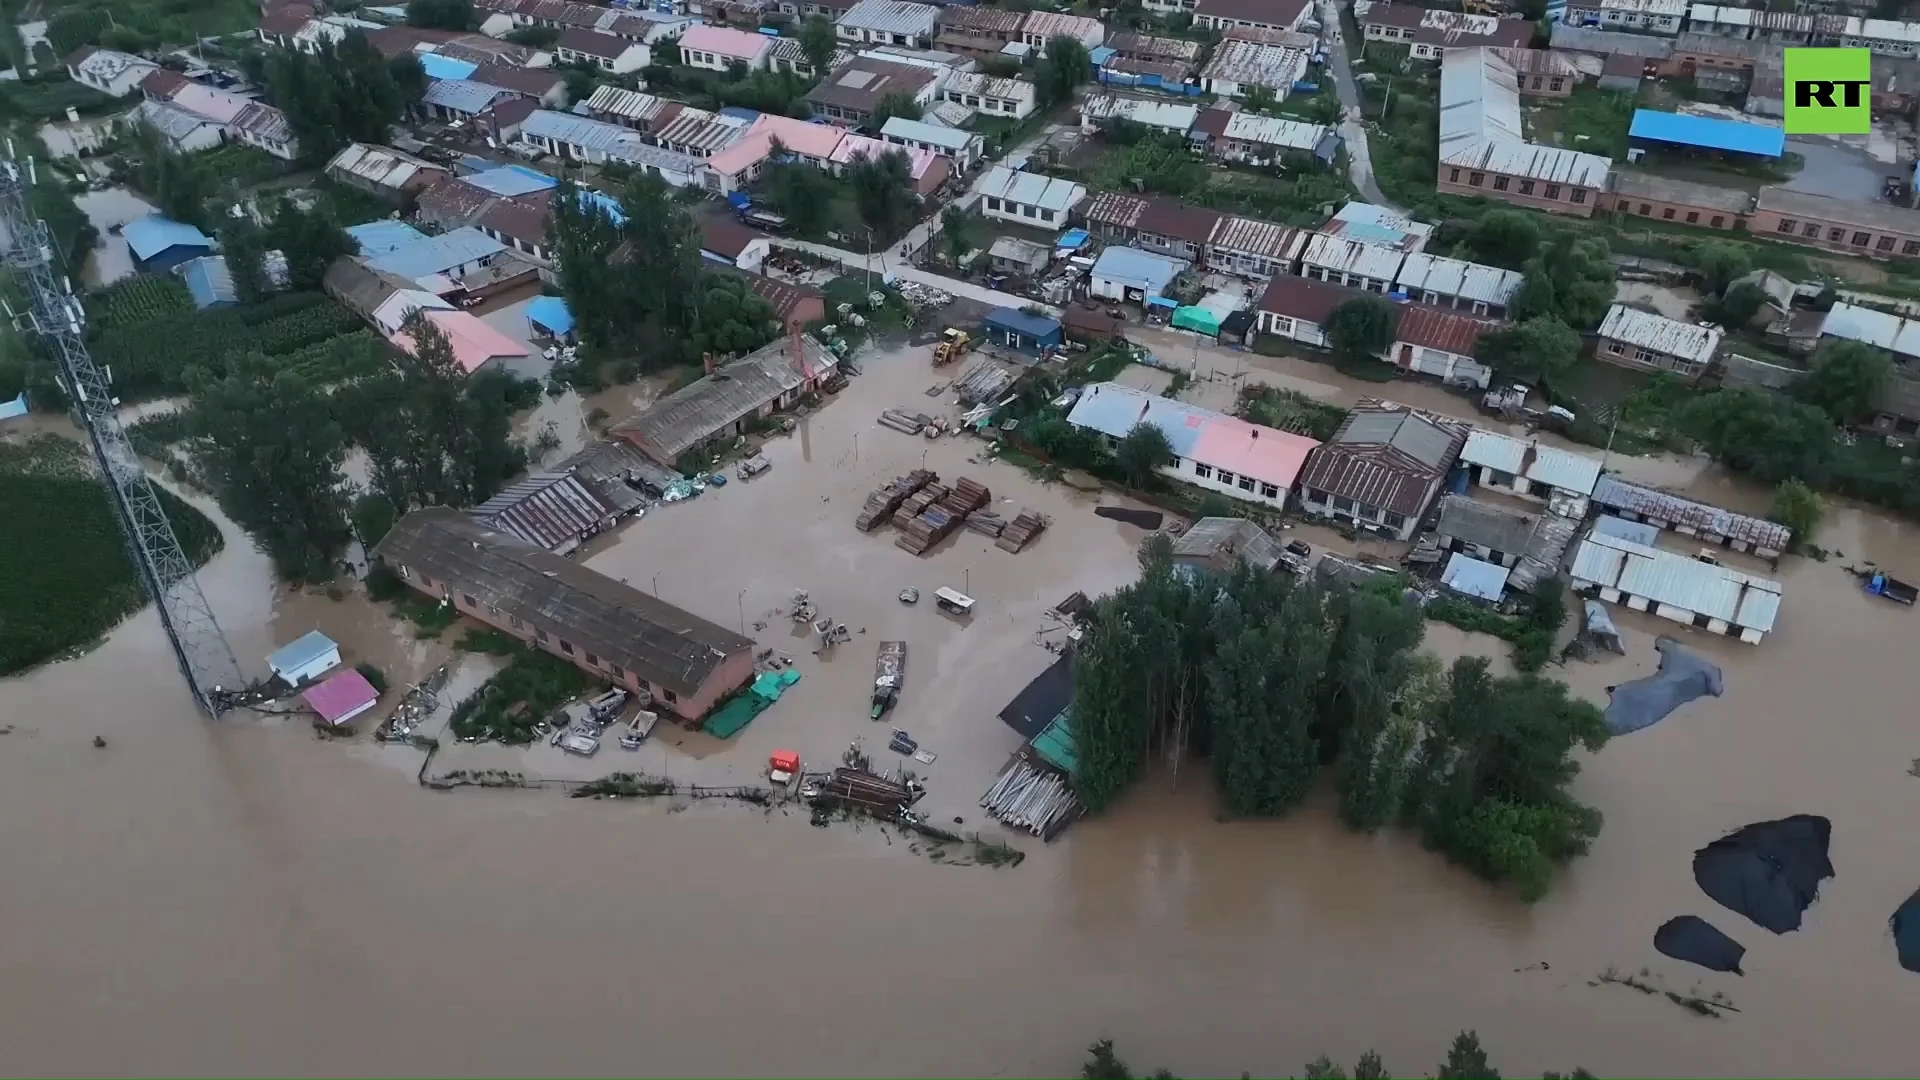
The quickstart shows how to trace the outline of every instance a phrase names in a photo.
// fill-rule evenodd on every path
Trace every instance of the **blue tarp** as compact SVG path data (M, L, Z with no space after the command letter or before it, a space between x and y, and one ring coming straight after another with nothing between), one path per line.
M465 80L477 70L477 64L431 53L415 54L428 78L438 80Z
M1087 230L1075 228L1063 233L1056 242L1056 247L1068 249L1077 249L1086 245L1091 238Z
M515 165L507 165L486 170L462 178L466 183L503 197L517 197L551 189L558 183L553 177L534 169Z
M385 219L348 227L345 231L359 244L361 255L370 257L387 253L427 238L425 234L406 222L389 219Z
M572 332L575 322L564 299L556 296L543 296L532 299L525 312L530 323L556 337L564 337Z
M211 251L213 241L195 227L154 214L136 220L125 225L122 234L134 256L144 262L174 247L196 247Z
M1635 111L1629 133L1631 138L1776 158L1781 157L1785 149L1785 133L1782 128L1759 124L1642 109Z
M1464 595L1497 603L1502 597L1510 571L1506 568L1456 552L1451 555L1440 580L1446 587Z

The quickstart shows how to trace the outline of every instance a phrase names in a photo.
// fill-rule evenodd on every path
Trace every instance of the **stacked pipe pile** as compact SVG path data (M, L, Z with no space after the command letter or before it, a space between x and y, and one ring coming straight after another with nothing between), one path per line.
M1030 509L1023 508L1019 515L1007 526L996 543L997 547L1012 553L1017 553L1046 527L1047 521L1042 515Z
M883 411L879 418L879 424L910 435L917 435L932 422L932 418L922 414L905 412L901 410L891 409Z
M940 497L905 524L900 524L898 513L895 520L902 532L895 545L915 555L921 555L958 528L974 512L989 503L992 495L986 486L962 476L952 488L944 491Z
M930 470L920 469L903 476L896 477L893 481L871 493L856 518L856 528L864 532L870 532L894 513L905 500L916 492L937 480L937 475Z
M980 801L980 805L994 818L1010 826L1023 829L1049 842L1083 811L1063 777L1052 771L1038 768L1024 760L1016 762L1001 774L997 782Z
M1007 524L997 513L982 510L969 515L964 524L969 531L990 537L999 537Z
M924 510L946 494L948 488L934 481L904 499L892 516L891 521L896 528L904 528Z
M1000 398L1014 383L1015 377L1003 367L984 357L974 362L952 385L959 402L969 406Z
M841 767L835 769L832 775L822 787L819 798L850 807L857 807L880 817L892 817L915 800L907 785L858 769Z

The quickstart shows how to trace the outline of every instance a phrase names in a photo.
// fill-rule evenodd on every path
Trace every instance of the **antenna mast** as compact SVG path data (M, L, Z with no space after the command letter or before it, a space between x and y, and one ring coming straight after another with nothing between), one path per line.
M36 174L32 158L16 159L12 139L7 139L5 160L0 160L0 240L5 261L30 299L29 310L14 317L15 328L38 335L56 362L73 411L100 470L132 562L155 605L188 686L198 704L211 716L219 716L245 686L237 661L216 620L148 476L119 421L109 374L94 364L84 345L84 310L65 277L56 281L51 231L31 210L30 193Z

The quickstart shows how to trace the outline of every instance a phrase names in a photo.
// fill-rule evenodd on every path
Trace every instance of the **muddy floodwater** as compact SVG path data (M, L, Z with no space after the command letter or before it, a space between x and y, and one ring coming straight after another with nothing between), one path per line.
M0 683L0 808L0 1039L10 1072L54 1074L163 1073L1072 1075L1089 1039L1112 1034L1136 1063L1198 1075L1289 1075L1323 1052L1348 1061L1372 1046L1403 1076L1429 1070L1454 1031L1476 1027L1508 1076L1583 1065L1601 1075L1910 1075L1920 980L1899 968L1886 920L1920 879L1914 646L1920 613L1862 596L1840 564L1870 558L1907 577L1920 572L1913 528L1840 506L1822 536L1834 562L1788 561L1779 629L1756 648L1616 609L1628 656L1552 670L1589 698L1655 669L1654 636L1669 632L1725 672L1725 696L1695 700L1587 761L1577 793L1606 814L1605 832L1538 906L1526 907L1394 835L1359 837L1337 825L1324 797L1282 822L1220 824L1201 762L1150 779L1106 816L1079 824L1011 869L936 864L890 833L732 805L574 801L549 792L426 792L412 783L418 752L315 738L301 725L241 715L213 724L194 714L150 609L83 658ZM939 756L924 770L935 812L983 825L976 799L1018 740L994 715L1050 659L1043 610L1076 588L1094 594L1127 580L1140 530L1093 516L1093 498L1034 485L1010 466L971 462L977 443L910 439L872 423L881 407L931 405L924 350L868 358L868 375L770 451L771 472L650 513L590 547L586 563L794 655L802 682L728 745L667 733L639 755L605 748L587 774L657 760L684 775L752 777L773 746L831 759L856 734L884 754L864 711L876 642L900 637L911 649L898 723ZM1800 813L1830 818L1835 876L1794 934L1741 933L1743 979L1658 955L1652 935L1676 913L1716 914L1690 873L1693 851L1736 827ZM201 578L245 666L314 626L405 683L446 660L450 650L356 600L273 588L266 561L227 525L230 542ZM988 483L1001 510L1041 509L1055 525L1017 556L966 532L918 560L850 523L867 489L921 463ZM1615 464L1711 500L1752 510L1766 498L1694 462L1664 459ZM797 588L861 635L818 658L777 611ZM1713 1020L1596 977L1611 967L1688 995L1724 991L1737 1011ZM970 624L894 599L902 586L966 588L981 604ZM455 745L446 767L564 768L538 751ZM1446 657L1506 647L1438 626L1428 646Z

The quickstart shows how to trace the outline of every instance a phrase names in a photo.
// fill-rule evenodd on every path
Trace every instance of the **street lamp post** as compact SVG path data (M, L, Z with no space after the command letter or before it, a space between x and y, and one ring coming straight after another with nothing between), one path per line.
M737 596L737 605L739 617L740 632L744 635L746 630L745 626L744 611L744 595L747 590L743 588L739 592Z

